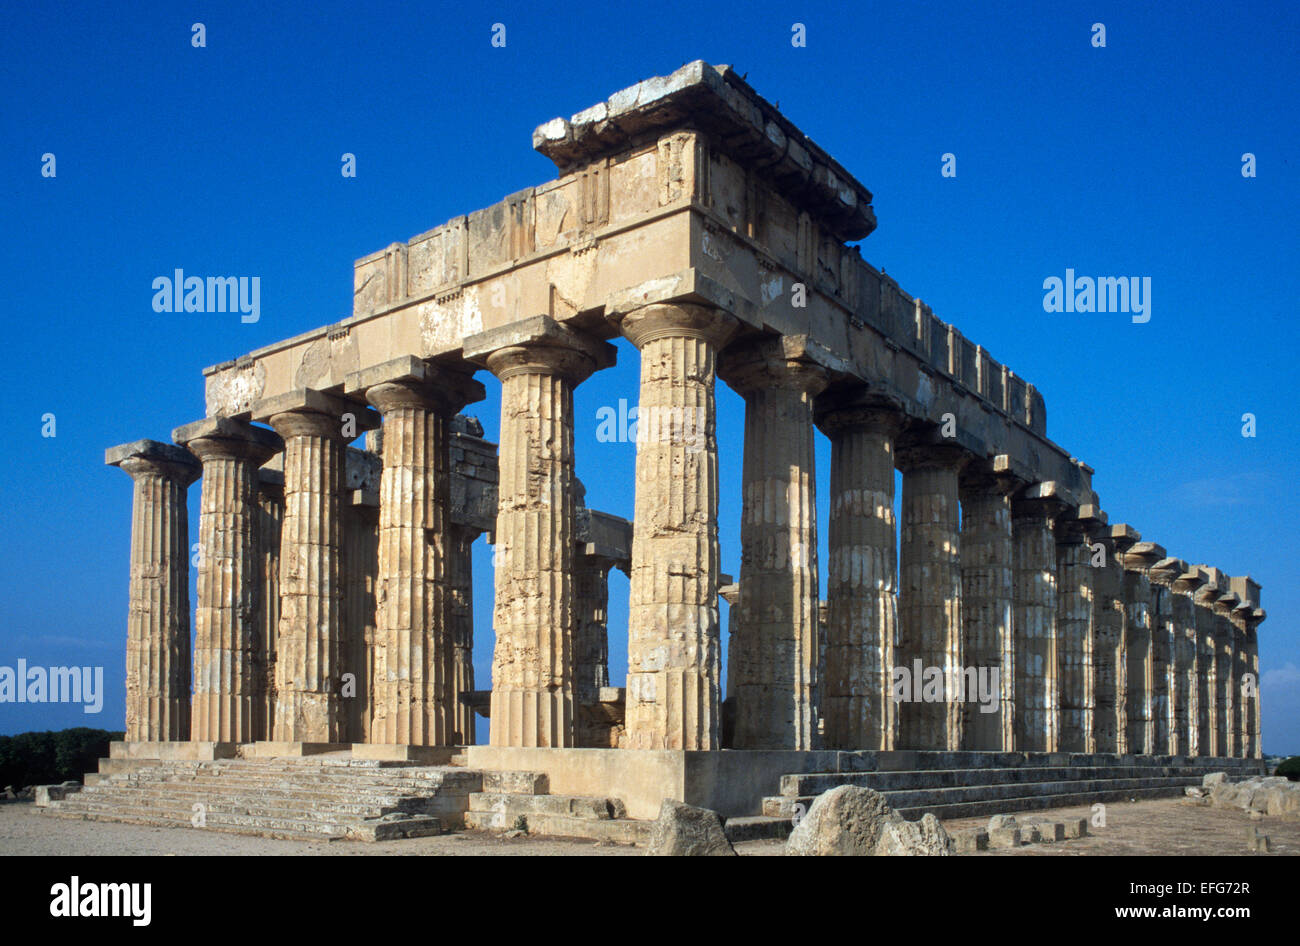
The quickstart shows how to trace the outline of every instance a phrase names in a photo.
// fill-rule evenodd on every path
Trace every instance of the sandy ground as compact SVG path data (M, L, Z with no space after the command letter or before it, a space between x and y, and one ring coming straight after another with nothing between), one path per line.
M339 841L313 842L278 840L186 828L163 828L46 817L29 802L0 803L0 855L92 856L97 855L326 855L388 856L417 855L477 856L561 855L636 856L644 852L632 846L600 844L592 841L531 838L506 839L490 833L462 832L437 837L376 843ZM974 856L1058 856L1171 854L1246 855L1248 834L1257 826L1271 838L1273 855L1300 855L1300 821L1269 818L1253 822L1245 812L1189 805L1177 798L1106 805L1106 826L1091 826L1088 838L1049 844L1025 845L1015 851L984 851ZM1092 818L1088 806L1018 814L1019 819L1063 820L1068 817ZM751 856L781 855L782 842L758 841L736 845L739 854ZM987 818L958 820L946 823L951 830L987 824Z

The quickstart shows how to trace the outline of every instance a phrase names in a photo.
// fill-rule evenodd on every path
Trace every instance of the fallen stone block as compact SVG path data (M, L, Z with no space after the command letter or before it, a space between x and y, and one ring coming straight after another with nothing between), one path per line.
M984 828L975 828L958 832L952 835L957 854L965 854L989 849L989 831Z
M1018 848L1023 841L1020 826L1013 825L1008 827L993 829L988 832L989 838L989 848L994 849L1011 849Z
M51 802L64 800L68 795L81 791L81 786L75 783L58 785L41 785L35 786L35 807L48 807Z
M988 826L988 830L992 831L1015 826L1017 822L1014 815L1008 815L1000 814L991 817Z
M954 848L951 837L934 816L927 813L919 822L907 822L890 807L883 795L870 789L842 784L818 796L807 813L794 828L786 844L786 855L802 856L952 855Z
M1085 817L1081 819L1071 819L1064 822L1063 826L1065 839L1076 839L1084 837L1088 835L1088 821Z
M663 799L659 816L653 827L651 838L646 854L653 856L736 856L736 852L726 837L722 821L715 811L695 807L670 799Z
M1203 787L1210 788L1217 785L1222 784L1227 782L1227 774L1224 772L1216 772L1205 775L1202 782Z

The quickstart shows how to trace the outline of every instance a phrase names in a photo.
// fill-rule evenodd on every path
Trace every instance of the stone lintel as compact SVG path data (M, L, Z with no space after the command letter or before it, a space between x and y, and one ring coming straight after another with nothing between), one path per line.
M378 413L365 405L349 399L310 388L302 388L255 402L250 412L254 420L265 423L277 415L287 413L315 413L341 419L345 413L353 414L358 431L370 430L380 426L381 420Z
M457 410L465 405L483 400L487 394L483 385L472 378L473 366L467 366L467 370L436 365L410 355L405 355L346 375L344 385L345 394L362 395L372 387L390 383L418 385L427 385L433 388L446 387L458 397L448 399L458 401Z
M218 442L228 443L231 448L259 458L259 463L284 449L283 439L271 429L255 426L245 421L229 417L219 416L206 418L175 428L172 432L172 438L178 445L187 446L197 441ZM201 454L206 444L193 451Z
M621 569L630 566L633 529L632 523L624 518L595 510L588 510L588 515L579 518L586 529L579 528L577 538L583 554L608 559Z
M733 581L725 584L720 584L718 590L719 597L726 601L729 606L737 606L739 601L740 584Z
M562 173L680 129L700 130L708 134L712 144L743 165L760 169L781 193L812 214L842 242L865 238L876 228L871 192L756 92L728 66L712 66L697 59L665 77L648 78L567 119L556 118L538 127L533 134L533 147L551 159Z
M605 313L607 318L616 322L623 316L643 307L656 304L670 305L679 304L691 304L720 309L732 314L756 328L763 328L762 320L756 312L745 312L736 295L720 283L693 267L611 293L606 300Z

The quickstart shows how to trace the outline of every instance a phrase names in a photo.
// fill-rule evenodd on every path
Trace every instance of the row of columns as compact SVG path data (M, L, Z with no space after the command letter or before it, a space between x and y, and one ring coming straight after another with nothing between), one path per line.
M643 749L712 749L720 747L716 376L728 381L746 400L739 599L731 623L736 748L949 749L1258 754L1258 697L1240 697L1242 675L1258 671L1254 628L1263 615L1206 580L1090 507L1073 509L1050 484L1029 482L1000 459L980 460L866 389L833 388L832 360L805 339L735 337L738 320L714 308L685 303L643 305L609 315L642 356L623 747ZM176 443L113 457L136 481L128 683L128 738L187 738L207 740L338 742L362 730L368 742L441 746L465 739L468 711L456 698L472 675L465 626L470 585L465 545L448 518L448 422L483 392L467 372L406 358L347 376L344 399L307 389L254 405L252 416L275 431L220 417L176 430ZM613 362L613 347L543 316L465 339L463 357L492 371L502 385L491 726L493 745L561 747L592 743L576 707L607 683L602 647L589 632L609 563L584 563L575 549L573 391L584 378ZM345 608L347 524L340 486L346 440L383 420L383 467L378 508L368 527L377 542L372 623L350 654L343 627L365 622ZM201 469L203 478L193 714L188 714L185 490ZM825 628L819 616L813 437L817 426L831 438L830 554ZM373 672L366 675L368 717L350 720L339 704L340 670L368 648ZM277 521L258 489L258 467L279 448L284 452L282 516ZM938 670L946 689L930 699L927 679L912 680L912 700L895 700L894 668ZM950 692L992 670L999 678L991 709ZM277 575L275 602L257 600L269 568ZM894 470L902 470L901 523L894 523ZM260 536L271 525L279 532L275 563ZM824 633L824 679L818 682L819 636Z

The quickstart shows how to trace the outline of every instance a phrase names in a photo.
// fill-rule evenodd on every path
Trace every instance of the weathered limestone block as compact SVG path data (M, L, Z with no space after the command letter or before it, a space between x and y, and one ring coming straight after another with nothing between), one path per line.
M735 318L721 311L688 304L654 304L611 316L641 353L635 513L629 612L626 748L644 749L718 749L720 650L717 590L719 586L717 448L714 386L717 351L735 333ZM660 419L643 433L641 424L653 416Z
M540 316L499 331L487 332L465 339L465 357L483 362L502 383L499 503L497 518L495 629L490 737L493 746L566 747L574 746L574 577L575 497L573 426L573 389L595 370L613 363L613 348Z
M897 705L890 694L898 623L897 580L897 533L894 512L895 460L894 440L902 425L900 412L851 394L825 394L818 401L817 423L831 440L828 596L824 690L822 708L825 721L824 743L827 748L893 750L897 740Z
M173 439L199 457L203 467L199 524L199 555L195 628L191 740L210 742L248 742L256 738L263 684L255 639L261 606L260 562L258 544L258 467L284 447L280 437L271 431L227 418L212 418L175 429Z
M105 463L120 468L133 478L131 557L126 673L126 740L131 741L162 741L187 740L190 734L190 638L188 582L190 553L188 539L187 488L200 474L199 461L181 447L143 439L106 450Z
M932 815L927 814L919 824L907 822L890 807L883 795L870 789L842 784L818 796L806 814L793 829L786 843L785 854L797 856L831 856L950 855L955 853L955 845L946 831Z
M456 744L456 731L455 641L449 625L451 552L449 429L451 418L466 404L483 398L483 386L461 371L440 371L412 357L348 375L347 390L363 393L383 417L383 463L380 481L374 663L378 669L369 740L374 743L427 746Z
M670 799L664 799L659 816L653 827L650 843L646 851L648 856L736 856L736 852L725 835L723 823L717 812L687 805Z
M1235 674L1235 631L1228 616L1233 605L1228 602L1220 584L1221 574L1215 569L1211 569L1215 576L1214 585L1221 591L1212 601L1216 672L1215 676L1216 694L1216 751L1220 757L1232 757L1237 755L1236 733L1239 716L1238 694L1239 686Z
M1175 637L1174 700L1175 735L1178 754L1193 756L1201 754L1199 719L1201 715L1200 665L1194 596L1196 591L1205 581L1200 569L1192 568L1185 562L1179 561L1179 573L1174 577L1172 605Z
M956 446L911 443L898 453L903 477L900 571L899 632L895 663L913 676L911 699L899 703L899 748L953 750L961 748L964 706L945 685L941 700L925 700L923 681L914 677L918 660L924 672L940 672L946 681L960 681L963 668L959 515L959 474L969 455Z
M342 599L342 482L346 433L374 427L378 419L362 405L308 389L254 404L253 418L268 421L284 440L285 515L281 525L280 583L281 612L276 655L276 714L273 739L288 742L338 743L343 736L346 723L340 708L342 642L344 614Z
M1015 548L1015 607L1014 614L1017 717L1016 748L1022 751L1057 751L1059 730L1059 689L1057 615L1057 557L1053 523L1066 507L1051 494L1055 484L1034 484L1013 500L1013 540Z
M1165 549L1151 542L1137 542L1119 557L1124 568L1124 595L1126 626L1126 645L1128 656L1128 749L1132 754L1153 754L1155 745L1155 726L1153 702L1154 684L1153 634L1151 585L1147 572L1155 562L1165 557Z
M1018 485L1017 480L973 465L966 470L962 480L961 555L962 583L961 609L963 625L965 666L997 670L998 700L996 712L985 712L977 701L966 702L962 749L1011 752L1015 746L1015 644L1013 626L1014 553L1010 494Z
M826 386L826 371L792 340L777 338L731 346L720 358L719 374L746 401L742 492L740 602L732 621L738 625L735 660L736 749L812 749L816 733L813 694L817 667L818 583L815 484L813 448L813 398Z

